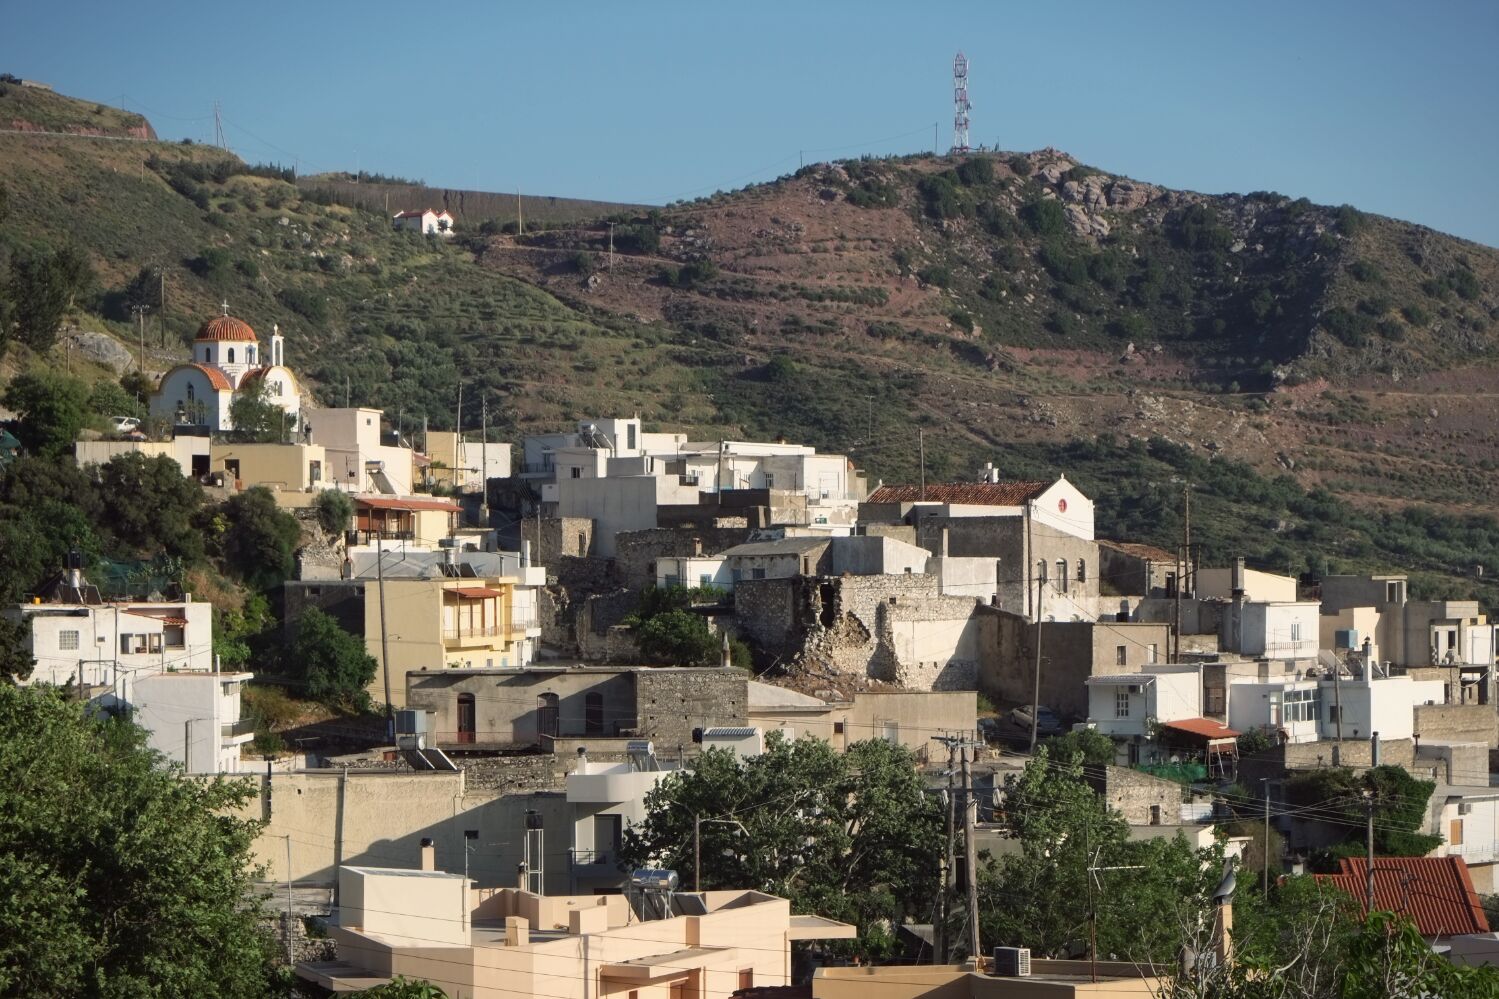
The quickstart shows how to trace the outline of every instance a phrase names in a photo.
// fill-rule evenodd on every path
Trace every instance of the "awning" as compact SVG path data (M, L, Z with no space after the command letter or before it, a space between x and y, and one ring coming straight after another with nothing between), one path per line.
M1235 739L1241 734L1218 722L1205 718L1193 718L1189 719L1180 719L1161 723L1161 727L1171 729L1211 740Z
M484 599L504 596L504 591L485 587L459 587L445 590L445 593L455 594L463 598L472 599Z
M714 965L737 959L738 953L736 948L695 947L604 965L601 970L604 977L638 983L646 983L680 978L693 971L709 965Z
M459 506L451 501L432 499L432 500L390 497L354 496L354 502L359 506L371 509L403 511L432 511L459 512Z
M173 616L161 613L137 609L128 609L125 613L161 621L165 624L185 627L189 623L185 617Z

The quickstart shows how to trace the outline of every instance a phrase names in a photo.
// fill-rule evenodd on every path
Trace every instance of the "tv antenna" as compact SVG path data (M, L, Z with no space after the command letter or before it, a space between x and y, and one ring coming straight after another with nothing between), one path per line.
M221 113L221 105L219 100L215 99L213 103L214 125L215 132L214 139L214 144L221 149L227 149L227 143L223 127Z
M966 154L970 152L969 137L969 112L971 108L967 91L968 60L960 50L954 60L953 76L954 94L954 129L953 152Z

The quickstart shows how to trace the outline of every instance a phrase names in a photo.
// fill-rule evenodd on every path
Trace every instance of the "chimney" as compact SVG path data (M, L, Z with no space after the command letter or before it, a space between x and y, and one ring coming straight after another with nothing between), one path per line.
M429 872L436 871L434 841L430 838L423 838L420 843L420 870Z
M527 891L528 871L526 863L524 861L517 865L517 882L516 886L519 891Z
M729 637L725 630L723 637L721 648L721 657L720 666L723 668L728 668L732 666L732 656Z
M1217 918L1214 937L1215 952L1217 959L1218 967L1227 967L1232 960L1233 954L1232 938L1233 922L1233 906L1231 897L1221 902L1217 908Z
M520 541L520 568L524 569L530 567L531 563L531 543L527 540Z
M1237 600L1244 598L1245 588L1245 561L1243 557L1239 557L1234 560L1231 572L1231 596Z
M576 768L575 773L586 774L588 771L589 762L587 756L587 749L583 746L578 746L576 753Z
M517 916L507 916L505 920L505 945L511 947L529 946L529 921L525 917Z
M703 545L701 537L694 537L691 539L692 547L692 552L694 557L701 557L703 554Z

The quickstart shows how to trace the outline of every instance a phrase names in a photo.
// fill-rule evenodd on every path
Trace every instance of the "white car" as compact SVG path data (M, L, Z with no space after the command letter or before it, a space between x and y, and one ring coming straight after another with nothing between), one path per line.
M113 433L124 435L138 431L140 427L140 419L126 416L115 416L108 419Z

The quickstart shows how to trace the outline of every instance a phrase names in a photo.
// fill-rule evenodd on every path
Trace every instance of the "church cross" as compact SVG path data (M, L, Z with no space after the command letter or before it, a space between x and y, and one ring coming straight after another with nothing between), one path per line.
M226 298L221 304L222 314L227 317L228 315L229 308Z

